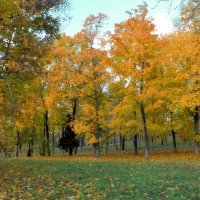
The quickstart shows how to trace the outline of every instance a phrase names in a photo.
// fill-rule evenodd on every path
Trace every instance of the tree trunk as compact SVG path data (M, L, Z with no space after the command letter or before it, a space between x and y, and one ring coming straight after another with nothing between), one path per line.
M81 142L81 144L80 145L82 149L85 145L86 147L85 142L85 137L83 135L80 140Z
M98 159L99 158L101 154L100 149L100 132L99 117L99 112L98 114L99 110L99 97L96 89L96 87L94 91L95 95L95 101L96 117L96 135L95 135L97 139L96 149L96 153Z
M119 138L119 146L121 150L122 148L122 137L120 133Z
M134 147L135 155L138 155L138 147L137 143L138 135L136 134L134 134L133 139Z
M114 146L117 151L118 151L118 135L115 135L114 138Z
M125 149L125 138L126 137L122 136L122 143L121 148L123 152Z
M35 127L33 127L33 130L31 138L31 148L32 154L33 156L34 143L34 139L35 131Z
M146 116L144 106L142 102L140 108L140 109L142 117L143 127L144 135L145 149L145 159L149 159L149 140L147 128L146 121Z
M22 135L20 135L19 140L19 149L22 150Z
M16 157L20 156L19 155L19 146L20 142L19 131L17 131L17 133L16 137L17 135L16 140Z
M196 107L195 110L193 118L194 118L194 127L195 135L198 136L199 136L199 107ZM199 141L195 141L195 155L199 155L199 145L200 147Z
M151 137L151 143L153 147L154 145L154 137Z
M72 120L76 120L75 119L77 108L77 100L75 98L73 101L72 108L73 106L72 110L73 108L73 114L72 112L73 118Z
M50 156L50 147L49 136L49 132L48 117L48 110L46 110L45 115L45 126L46 140L47 138L46 143L48 156Z
M176 134L174 130L175 129L172 129L172 133L173 143L173 147L175 154L177 152L176 143Z
M31 145L31 141L29 141L27 155L27 157L31 157L32 155Z
M69 153L69 156L72 156L73 151L73 147L69 147L68 149Z
M108 152L108 150L109 142L106 142L105 150L105 154L109 153Z
M44 131L43 136L42 148L41 155L44 156L45 156L46 146L46 130L45 117L44 118L44 122L43 133Z
M152 137L152 144L153 150L155 148L156 138L154 137Z
M78 145L77 144L74 148L74 154L77 154L78 149Z
M100 142L97 142L96 145L95 150L97 158L100 158L101 153L100 150Z
M54 128L53 127L52 138L52 153L54 156L54 152L55 140Z

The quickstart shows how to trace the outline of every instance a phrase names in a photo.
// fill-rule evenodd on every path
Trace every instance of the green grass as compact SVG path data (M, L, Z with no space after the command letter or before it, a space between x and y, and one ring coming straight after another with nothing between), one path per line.
M36 159L29 158L31 159L0 159L0 199L35 199L39 200L48 199L87 199L85 200L94 199L119 199L123 200L146 199L167 199L172 200L191 199L195 200L200 199L200 161L196 160L190 162L186 160L174 161L175 160L155 161L146 161L140 160L128 162L126 161L106 161L88 160L82 161L76 160Z

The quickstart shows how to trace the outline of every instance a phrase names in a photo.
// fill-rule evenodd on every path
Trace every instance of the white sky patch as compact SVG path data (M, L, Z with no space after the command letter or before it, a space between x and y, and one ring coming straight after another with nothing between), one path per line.
M161 35L165 35L170 34L175 31L175 27L173 25L172 17L167 13L166 13L162 12L164 13L159 13L151 15L150 17L153 18L153 23L154 23L156 27L154 28L156 29L155 34ZM110 48L110 44L108 44L102 48L102 46L100 44L100 40L96 40L94 46L94 47L98 49L109 50ZM110 33L114 33L114 25L110 23L106 26L105 33L108 30L112 32ZM106 39L105 37L104 35L104 39Z
M173 23L172 19L170 15L166 13L160 13L156 14L153 14L152 16L154 20L155 21L153 21L156 26L156 34L161 35L161 34L164 35L172 33L175 29L173 25Z

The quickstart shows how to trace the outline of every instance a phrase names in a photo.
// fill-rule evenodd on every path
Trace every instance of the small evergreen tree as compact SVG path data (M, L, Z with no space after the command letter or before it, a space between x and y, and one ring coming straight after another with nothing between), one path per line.
M72 156L73 151L74 147L75 149L74 153L76 154L78 146L79 146L79 141L76 137L76 135L74 131L73 130L73 129L70 124L72 120L70 114L68 114L67 117L68 118L67 121L67 126L63 129L62 136L59 140L59 146L60 148L69 152L69 156Z

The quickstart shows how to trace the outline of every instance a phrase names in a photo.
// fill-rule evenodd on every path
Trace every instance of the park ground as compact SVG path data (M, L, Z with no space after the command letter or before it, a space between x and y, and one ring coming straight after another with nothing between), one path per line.
M33 199L42 200L47 199L51 200L58 199L83 199L90 200L94 199L131 200L150 199L155 200L160 199L179 200L183 199L188 200L200 200L200 157L194 156L192 152L181 152L177 153L167 152L158 152L151 155L150 160L146 161L142 155L136 156L129 152L123 152L116 154L103 155L98 160L93 154L83 154L70 157L66 155L50 157L14 158L0 158L0 199Z

